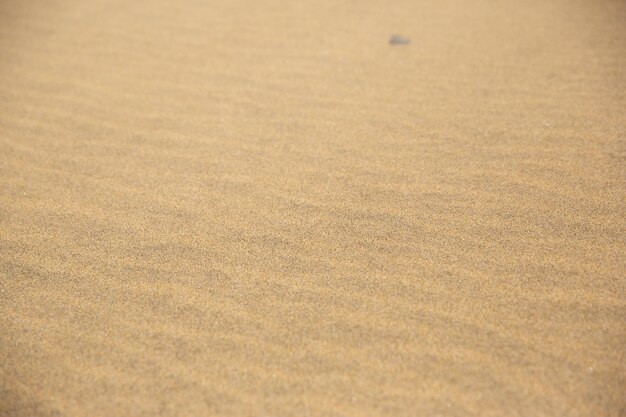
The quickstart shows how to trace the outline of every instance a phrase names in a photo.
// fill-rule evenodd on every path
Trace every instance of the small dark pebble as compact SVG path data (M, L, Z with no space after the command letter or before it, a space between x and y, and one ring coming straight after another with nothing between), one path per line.
M410 43L410 39L399 35L392 35L389 41L390 46L391 45L406 45Z

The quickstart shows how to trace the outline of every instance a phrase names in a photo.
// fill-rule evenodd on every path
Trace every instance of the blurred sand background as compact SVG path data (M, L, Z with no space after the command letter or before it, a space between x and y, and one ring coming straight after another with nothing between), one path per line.
M622 416L626 414L626 2L619 0L374 0L80 1L0 1L0 416ZM410 45L388 45L392 33L411 38Z

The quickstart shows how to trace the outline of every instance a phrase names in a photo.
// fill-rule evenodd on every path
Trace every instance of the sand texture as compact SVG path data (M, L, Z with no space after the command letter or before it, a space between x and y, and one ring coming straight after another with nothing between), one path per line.
M626 2L621 0L183 0L5 0L0 2L0 417L271 416L626 416Z

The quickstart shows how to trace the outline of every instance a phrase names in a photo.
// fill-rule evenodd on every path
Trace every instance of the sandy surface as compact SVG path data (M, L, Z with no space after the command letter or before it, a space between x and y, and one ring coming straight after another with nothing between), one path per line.
M0 416L621 416L626 412L626 2L606 0L395 0L61 1L1 1L0 6ZM410 45L389 45L392 33L412 39Z

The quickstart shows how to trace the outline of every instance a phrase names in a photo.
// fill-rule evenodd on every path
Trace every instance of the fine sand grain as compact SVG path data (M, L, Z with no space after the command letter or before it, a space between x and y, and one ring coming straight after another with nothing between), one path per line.
M0 416L103 416L626 416L626 2L619 0L223 0L219 1L5 0L0 2ZM389 44L393 34L411 43Z

